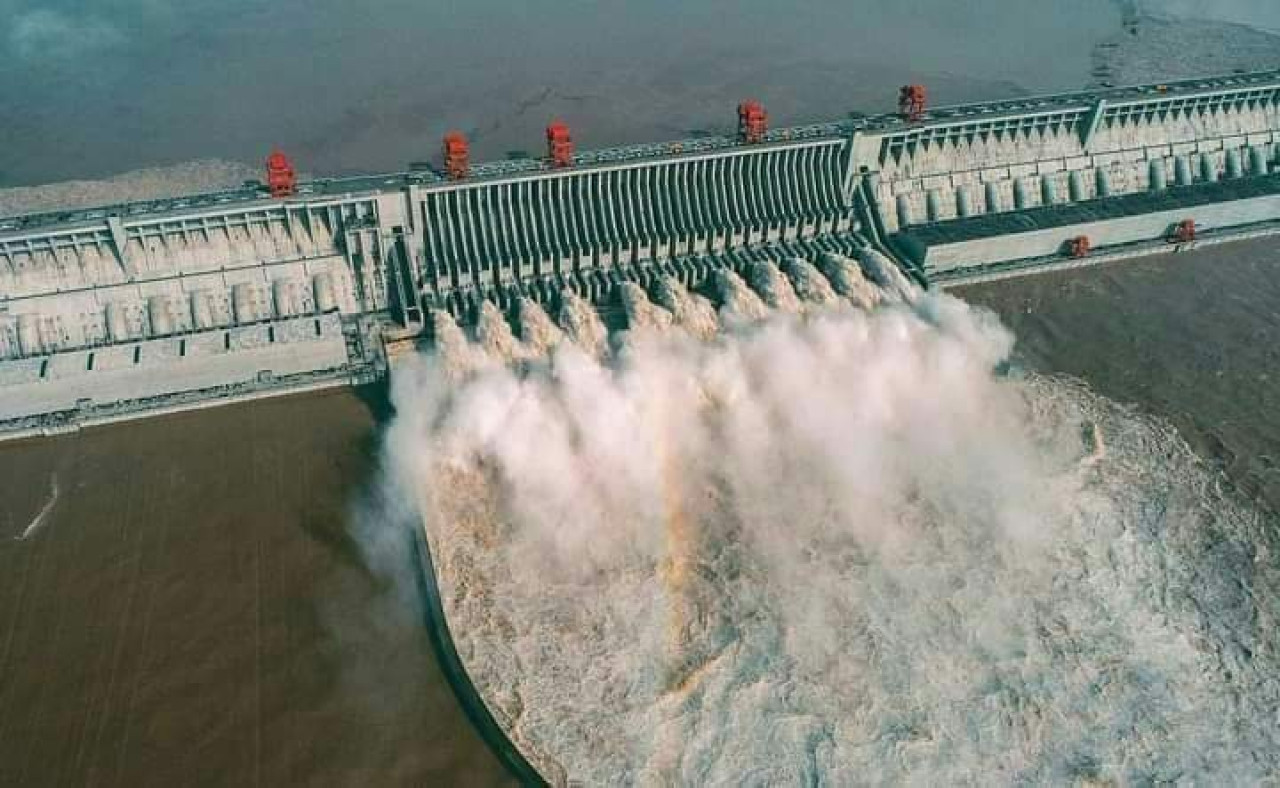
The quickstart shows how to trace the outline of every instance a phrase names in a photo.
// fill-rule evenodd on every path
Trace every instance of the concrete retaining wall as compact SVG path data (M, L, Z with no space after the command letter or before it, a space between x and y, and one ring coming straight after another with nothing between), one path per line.
M1069 239L1087 235L1095 248L1163 239L1176 224L1187 217L1188 210L1176 209L1152 213L1070 225L937 245L925 249L918 246L911 250L913 257L921 257L927 272L933 274L966 267L984 266L1023 259L1062 255ZM1280 195L1265 196L1195 207L1195 218L1198 229L1202 232L1280 219Z

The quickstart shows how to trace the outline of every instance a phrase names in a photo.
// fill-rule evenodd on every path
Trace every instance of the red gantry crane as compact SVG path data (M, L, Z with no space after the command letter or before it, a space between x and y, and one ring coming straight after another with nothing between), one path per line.
M925 86L918 85L908 85L900 87L899 104L899 112L908 122L918 122L922 120L926 108L927 96Z
M278 149L274 149L266 160L267 172L267 184L272 198L284 198L294 195L296 190L296 176L292 163L286 155Z
M469 144L463 133L454 131L446 134L443 139L443 161L446 174L451 179L462 179L468 177L470 169Z
M569 126L562 121L556 120L547 127L546 134L548 149L548 156L553 167L566 167L571 165L574 153L574 147Z
M749 144L755 144L763 141L768 128L768 115L760 101L748 100L741 102L738 106L738 136L740 141Z
M1067 247L1069 256L1075 258L1083 258L1088 256L1092 252L1091 242L1088 236L1079 236L1069 240Z

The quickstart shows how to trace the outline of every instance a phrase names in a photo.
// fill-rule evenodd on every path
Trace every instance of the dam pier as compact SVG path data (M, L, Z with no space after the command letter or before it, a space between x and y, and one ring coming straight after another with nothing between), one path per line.
M0 218L0 438L38 435L171 410L373 380L387 374L389 345L430 333L434 309L471 324L487 302L508 313L520 298L533 299L554 315L569 293L604 311L616 308L624 282L647 288L668 275L697 292L726 269L741 273L757 261L844 255L872 268L889 264L923 285L945 287L1280 231L1280 70L957 106L930 107L923 86L904 87L900 112L789 128L770 128L766 108L750 100L738 106L738 134L591 151L579 150L571 126L556 120L547 129L546 156L472 164L465 136L445 136L441 166L380 175L297 182L289 159L277 151L269 158L265 184L223 192L97 208Z

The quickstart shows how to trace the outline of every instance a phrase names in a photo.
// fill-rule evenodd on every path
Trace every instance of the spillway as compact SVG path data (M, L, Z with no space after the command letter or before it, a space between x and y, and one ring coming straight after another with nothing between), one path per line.
M533 305L548 316L593 307L607 325L624 324L628 283L659 305L672 298L671 283L696 298L711 297L728 284L786 272L804 288L820 269L840 295L873 298L845 262L860 259L869 273L937 286L1015 275L1270 232L1280 223L1280 70L928 109L917 116L880 115L788 128L576 153L561 140L541 157L303 183L289 196L254 187L190 197L0 219L0 434L22 435L207 401L375 379L387 370L386 342L432 336L436 311L472 326L486 314L514 322ZM121 353L134 364L101 366L98 356ZM565 328L587 331L579 313ZM830 294L806 290L797 302Z

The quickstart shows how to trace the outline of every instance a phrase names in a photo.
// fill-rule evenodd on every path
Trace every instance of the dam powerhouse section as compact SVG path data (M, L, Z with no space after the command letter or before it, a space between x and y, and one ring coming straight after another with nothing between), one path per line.
M570 128L557 121L547 128L546 156L472 165L464 136L446 135L441 166L376 176L296 182L289 159L277 152L268 161L266 184L199 196L0 219L0 435L44 433L151 412L375 378L386 371L386 342L427 332L435 308L468 323L486 300L508 310L517 297L533 298L553 312L567 290L608 311L622 282L674 275L692 289L705 288L712 272L781 257L835 254L894 264L921 283L943 285L1081 264L1181 245L1275 231L1280 225L1280 72L1265 72L931 109L921 85L902 88L899 113L772 130L759 102L738 106L738 134L586 152L576 151Z

